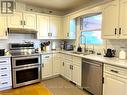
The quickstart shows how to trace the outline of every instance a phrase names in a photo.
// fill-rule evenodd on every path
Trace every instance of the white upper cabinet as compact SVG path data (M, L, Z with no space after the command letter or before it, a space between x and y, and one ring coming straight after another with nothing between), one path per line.
M0 14L0 39L7 39L7 17L3 15Z
M62 33L61 35L62 31L62 17L58 16L50 16L50 32L52 33L52 37L55 39L61 39Z
M111 39L127 39L127 17L126 19L127 15L126 11L127 7L127 0L122 0L118 1L120 0L116 0L114 1L113 1L105 5L104 5L102 13L103 18L102 25L102 38Z
M105 5L104 4L102 15L102 19L103 17L102 22L102 38L116 38L118 30L118 16L119 12L118 14L119 8L119 2L116 0L117 1L113 1Z
M70 19L70 16L65 16L63 19L63 29L64 35L64 39L75 39L76 37L76 20L74 19Z
M40 39L45 39L49 38L49 16L43 15L37 15L37 23L38 37Z
M23 13L24 27L25 28L36 29L36 15L31 13Z
M22 19L23 15L22 12L16 12L12 15L9 15L8 18L8 27L11 28L23 28L23 20L22 22L23 18Z
M121 34L121 38L127 38L127 11L126 13L127 7L127 0L121 0L120 3L120 24L119 28L120 26L120 31L122 35Z
M8 27L11 28L23 28L24 27L25 28L36 29L36 15L31 13L29 13L23 12L25 13L19 12L14 13L13 15L9 15L8 18Z

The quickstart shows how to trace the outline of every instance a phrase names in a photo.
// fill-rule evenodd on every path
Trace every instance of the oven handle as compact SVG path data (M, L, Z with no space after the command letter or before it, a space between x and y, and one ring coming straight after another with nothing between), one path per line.
M40 68L40 65L37 65L33 66L27 66L18 68L12 69L16 71L29 69L36 68Z

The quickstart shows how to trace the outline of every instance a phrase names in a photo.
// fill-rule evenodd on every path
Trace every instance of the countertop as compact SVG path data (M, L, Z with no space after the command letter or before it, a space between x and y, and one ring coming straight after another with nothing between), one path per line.
M42 52L42 54L51 53L61 53L75 56L84 58L93 60L101 62L105 64L107 64L120 67L122 68L126 68L127 70L127 59L123 60L120 59L116 57L110 57L112 58L106 57L105 57L102 55L91 54L89 55L77 54L71 53L74 51L52 51L50 52Z

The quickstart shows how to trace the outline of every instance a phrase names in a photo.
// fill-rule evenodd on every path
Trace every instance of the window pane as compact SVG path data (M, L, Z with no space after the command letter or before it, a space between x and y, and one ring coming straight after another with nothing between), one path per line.
M103 40L101 38L101 31L94 31L88 32L84 31L86 32L81 32L81 36L82 34L80 41L81 44L92 44L99 45L103 43Z
M94 15L96 16L84 17L82 23L82 27L83 29L81 30L87 31L91 30L89 31L93 30L97 30L101 29L102 15Z

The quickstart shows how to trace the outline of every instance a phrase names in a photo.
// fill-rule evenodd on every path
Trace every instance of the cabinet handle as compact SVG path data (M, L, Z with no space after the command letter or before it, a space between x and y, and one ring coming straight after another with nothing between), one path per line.
M117 28L115 28L115 36L117 33Z
M70 65L70 69L72 69L72 65Z
M6 70L8 68L1 68L1 70Z
M52 33L50 33L51 35L52 38Z
M3 76L7 76L7 74L3 74L5 75L0 75Z
M9 82L2 82L4 83L0 83L3 84L7 84Z
M73 67L72 65L72 69L73 71Z
M26 25L26 21L24 21L24 25Z
M119 28L119 34L121 34L121 28Z
M45 56L45 58L49 58L49 56Z
M44 64L42 64L42 68L44 68Z
M64 61L62 65L64 66Z
M21 19L20 24L23 25L23 21Z
M51 33L48 33L49 38L51 35Z
M120 73L118 71L114 70L110 70L110 71L116 73Z
M8 61L0 61L0 63L6 63Z
M69 33L67 33L67 37L69 37Z

